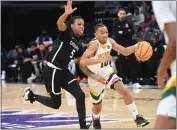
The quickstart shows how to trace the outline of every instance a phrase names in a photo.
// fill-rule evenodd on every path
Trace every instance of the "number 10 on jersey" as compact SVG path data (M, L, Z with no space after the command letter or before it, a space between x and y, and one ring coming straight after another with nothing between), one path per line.
M105 62L101 63L101 68L108 66L109 62L108 60L107 62Z

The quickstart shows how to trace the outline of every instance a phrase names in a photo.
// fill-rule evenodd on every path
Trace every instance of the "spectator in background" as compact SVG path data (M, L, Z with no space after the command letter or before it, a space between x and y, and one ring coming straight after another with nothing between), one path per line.
M152 29L158 29L160 31L156 20L154 16L155 15L151 16L151 20L148 25L149 28Z
M32 80L36 78L37 77L33 74L35 73L34 68L31 62L32 60L29 55L27 50L26 52L25 49L23 45L19 45L16 47L17 53L17 57L15 61L14 60L14 64L18 67L19 67L19 71L22 75L23 81L27 81L25 80L29 81L30 79Z
M43 29L40 36L37 37L35 41L37 44L38 46L41 42L42 43L46 46L50 44L53 44L53 42L52 38L48 35L48 33L46 29Z
M148 27L148 26L150 23L152 19L151 14L149 12L145 14L145 21L143 25L144 27Z
M164 44L160 39L160 35L161 35L160 31L154 31L152 35L152 41L151 43L153 44L151 44L153 48L153 54L151 58L148 62L148 66L147 64L148 69L147 78L148 78L147 80L147 84L151 84L156 85L156 75L157 69L159 65L165 49Z
M5 67L7 67L6 74L6 80L16 80L17 75L16 70L16 64L15 66L14 62L17 57L18 53L17 54L17 49L18 45L16 46L15 47L15 48L11 50L7 53L7 58L6 56L7 60L6 58L6 63Z
M41 76L40 73L40 69L38 64L40 53L40 51L37 47L37 43L35 42L31 42L30 45L29 57L31 60L32 65L34 66L35 74L38 78L39 77Z
M113 33L115 41L124 47L127 47L135 44L136 43L132 38L132 37L134 33L133 26L131 22L127 22L126 17L126 13L124 9L120 9L118 12L118 18L113 24ZM134 55L135 54L132 54L128 56L124 56L120 54L119 53L118 60L118 67L119 65L118 72L118 76L119 74L121 78L122 77L124 83L127 84L131 80L133 84L133 87L138 88L140 88L141 87L138 82L138 63ZM128 79L129 77L129 81Z
M126 18L128 22L132 22L132 13L128 12L130 13L127 13Z
M143 13L141 12L140 11L138 7L136 8L135 9L132 20L134 25L135 30L136 32L137 28L143 24L145 20L145 17Z
M39 66L40 70L40 76L42 74L42 70L45 64L44 65L45 56L48 50L46 48L43 43L40 43L38 47L39 51L40 51L39 54L39 58L37 64Z

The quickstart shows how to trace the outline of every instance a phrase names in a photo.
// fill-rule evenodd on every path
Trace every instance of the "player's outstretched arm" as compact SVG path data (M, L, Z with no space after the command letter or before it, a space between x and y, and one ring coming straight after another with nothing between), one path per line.
M71 0L67 1L67 4L65 6L65 12L61 15L57 21L57 25L59 30L61 31L65 31L67 27L66 26L64 22L65 22L68 16L69 15L73 13L77 8L74 8L73 10L72 5L72 1Z
M120 53L125 56L127 56L133 53L134 53L135 49L139 46L139 43L136 44L125 48L125 47L122 46L117 43L111 38L108 39L110 40L112 44L112 48L116 51Z
M88 47L84 53L81 59L80 64L83 66L87 66L96 64L105 62L113 60L110 58L112 57L108 57L97 59L91 59L91 57L93 57L97 51L98 49L98 44L92 41L91 41L88 46Z

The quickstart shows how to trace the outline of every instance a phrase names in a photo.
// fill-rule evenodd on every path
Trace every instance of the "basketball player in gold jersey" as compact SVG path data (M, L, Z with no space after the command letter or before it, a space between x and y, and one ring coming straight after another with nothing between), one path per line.
M118 44L112 39L108 37L108 31L107 27L103 24L97 24L95 27L95 38L90 42L88 47L86 51L84 53L81 59L80 64L83 66L87 66L90 71L97 75L105 78L107 82L106 85L104 85L100 83L89 77L88 78L89 87L91 100L92 100L93 106L92 110L93 112L92 119L93 117L93 127L96 129L101 129L100 118L99 112L100 113L102 109L102 101L104 89L107 87L113 89L123 96L125 104L126 104L129 110L132 115L135 122L138 127L142 126L142 127L147 125L148 123L149 125L149 121L143 118L143 116L139 114L135 104L130 94L121 80L114 72L112 67L110 66L110 62L111 58L110 53L112 48L123 55L127 56L133 53L140 43L138 43L132 46L125 48Z
M160 29L164 34L167 45L167 47L165 51L160 64L158 68L157 75L157 80L159 85L162 90L162 97L157 109L156 116L157 114L156 119L155 128L162 129L175 129L176 127L176 1L153 1L152 4L155 16ZM168 79L167 68L168 69L169 67L171 70L171 77ZM164 82L167 78L168 80L167 83Z

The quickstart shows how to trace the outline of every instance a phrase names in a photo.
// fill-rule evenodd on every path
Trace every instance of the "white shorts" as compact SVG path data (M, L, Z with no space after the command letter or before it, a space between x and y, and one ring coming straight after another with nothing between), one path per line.
M176 119L176 97L172 95L171 95L167 97L163 99L162 99L158 106L156 115L160 115L174 119Z
M106 86L101 83L96 81L89 77L88 80L89 87L90 93L90 97L92 101L93 104L98 104L102 102L102 99L104 95L104 92L105 88L114 88L112 87L111 86L118 81L119 81L123 80L119 77L113 72L112 73L104 77L108 82L108 84Z
M171 77L167 83L166 87L163 91L162 99L159 104L157 110L156 114L159 115L160 115L176 120L176 76L172 77Z

